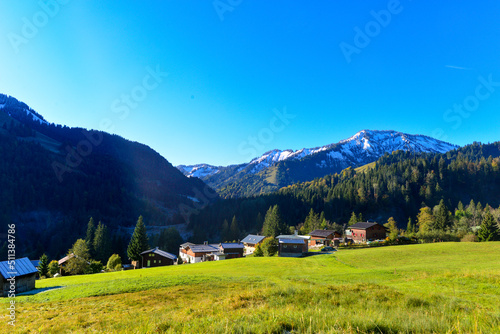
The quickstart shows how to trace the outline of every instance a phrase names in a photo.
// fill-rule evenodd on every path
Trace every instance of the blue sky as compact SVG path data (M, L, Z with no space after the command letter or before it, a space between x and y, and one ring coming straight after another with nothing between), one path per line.
M105 129L129 139L147 144L174 164L208 163L218 165L244 162L271 149L297 149L324 145L344 139L363 129L389 129L432 136L460 145L475 141L490 142L500 140L500 1L458 3L454 1L372 1L360 3L346 0L314 4L309 1L218 0L214 1L177 0L140 2L130 1L110 2L63 0L0 2L0 92L11 95L27 103L51 122L94 129Z

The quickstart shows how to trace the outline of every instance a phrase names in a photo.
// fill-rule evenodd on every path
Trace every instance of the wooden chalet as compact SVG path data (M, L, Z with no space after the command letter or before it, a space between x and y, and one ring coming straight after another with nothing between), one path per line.
M244 256L244 244L242 243L221 243L219 246L219 251L225 255L224 259L240 258Z
M2 296L7 297L14 291L15 294L21 293L35 289L35 282L38 271L27 257L25 257L11 261L6 261L0 262L0 275L2 279Z
M173 265L177 264L177 256L159 249L157 246L156 248L145 251L141 253L141 263L143 268L155 267Z
M368 241L380 239L385 239L386 237L387 229L382 225L375 222L360 222L348 227L350 232L347 237L351 239L356 243L364 243Z
M333 244L333 240L336 238L340 238L341 234L336 231L332 230L315 230L311 232L310 231L309 235L311 238L309 244L311 246L322 246L320 245L330 246Z
M265 236L255 235L250 234L244 238L241 242L243 243L245 252L246 255L253 254L257 245L261 243L265 238Z
M64 257L58 261L59 267L59 274L62 276L67 275L67 272L65 271L65 267L68 261L73 258L75 257L74 253L70 253L70 254Z
M308 242L311 237L309 236L298 235L296 231L294 235L280 235L275 239L278 239L279 247L278 252L278 256L285 257L300 257L308 253Z

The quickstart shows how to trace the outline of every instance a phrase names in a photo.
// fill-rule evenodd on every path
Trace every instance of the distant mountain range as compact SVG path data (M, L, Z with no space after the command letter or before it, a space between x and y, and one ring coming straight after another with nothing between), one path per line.
M304 148L296 151L290 150L272 150L252 160L248 163L223 167L201 164L187 166L181 165L176 167L187 176L199 178L218 191L222 197L233 197L248 196L271 192L283 187L299 182L309 181L330 174L339 172L345 168L362 166L375 161L385 154L400 150L415 153L444 153L459 147L424 135L414 135L393 131L362 130L351 137L336 143L314 148Z

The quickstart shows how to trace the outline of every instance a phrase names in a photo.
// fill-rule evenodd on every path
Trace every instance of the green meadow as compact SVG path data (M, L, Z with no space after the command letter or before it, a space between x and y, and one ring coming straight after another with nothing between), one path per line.
M488 243L445 243L342 250L333 254L322 254L301 258L248 258L196 264L49 279L37 281L36 289L49 289L33 295L16 297L17 323L14 329L7 325L7 298L0 301L4 313L0 332L33 333L500 333L500 242Z

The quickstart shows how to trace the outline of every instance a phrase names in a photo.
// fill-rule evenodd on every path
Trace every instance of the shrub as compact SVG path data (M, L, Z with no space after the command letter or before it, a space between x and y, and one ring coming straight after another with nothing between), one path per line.
M260 244L258 244L253 254L256 257L263 257L264 255L264 253L262 249Z
M107 265L107 269L110 270L117 270L115 269L119 264L121 270L122 261L120 256L117 254L113 254L108 260Z
M478 237L474 234L468 234L464 236L463 236L460 241L463 242L478 242Z
M276 239L272 237L270 237L263 240L261 247L263 251L265 256L274 256L278 251L278 243Z
M121 271L122 269L122 264L120 263L118 264L114 267L115 272L116 271Z
M59 272L59 266L58 261L54 260L50 262L48 266L48 272L51 277L52 277L57 273Z
M103 264L99 261L92 260L88 266L85 272L85 274L92 274L101 272L103 269Z

